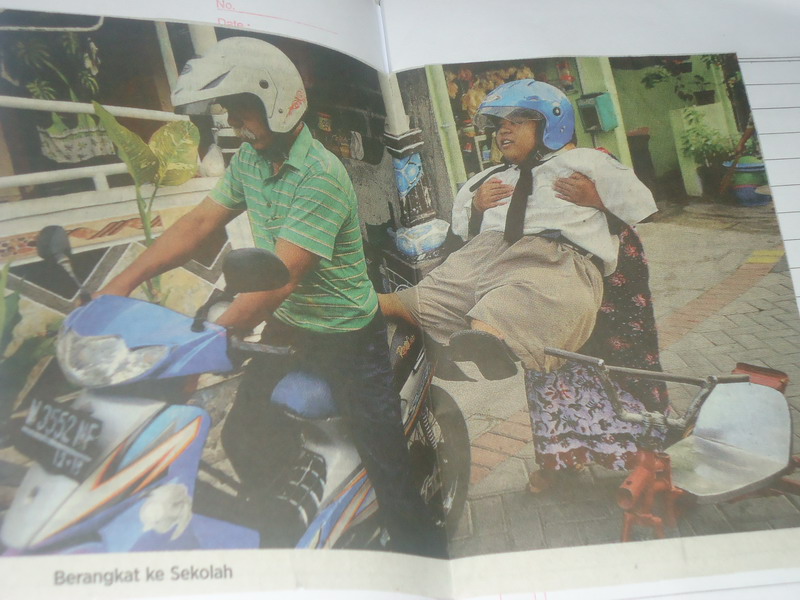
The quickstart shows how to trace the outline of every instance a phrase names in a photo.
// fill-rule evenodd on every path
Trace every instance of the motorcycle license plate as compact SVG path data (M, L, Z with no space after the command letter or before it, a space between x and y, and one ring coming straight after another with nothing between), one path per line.
M97 443L102 427L102 422L83 411L79 411L52 401L34 399L22 427L16 445L19 450L36 461L48 471L62 474L77 480L83 477L85 469L96 456L98 449Z

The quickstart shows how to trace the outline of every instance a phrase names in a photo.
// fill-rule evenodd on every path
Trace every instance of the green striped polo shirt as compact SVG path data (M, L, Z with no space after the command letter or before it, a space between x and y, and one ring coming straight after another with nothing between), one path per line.
M351 181L342 163L303 127L291 148L288 158L275 174L271 162L257 153L250 144L244 142L210 195L213 200L227 208L247 210L256 246L274 251L276 240L280 238L299 246L320 257L317 268L308 274L295 290L273 314L284 323L319 332L340 332L361 329L369 323L377 310L377 296L368 278L359 223L357 200Z

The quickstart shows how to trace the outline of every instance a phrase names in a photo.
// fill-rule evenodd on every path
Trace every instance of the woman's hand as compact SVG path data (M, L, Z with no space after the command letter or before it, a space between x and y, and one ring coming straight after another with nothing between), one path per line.
M499 178L493 178L482 184L475 193L473 197L473 205L476 210L482 213L491 208L502 205L507 204L509 200L504 200L513 194L514 185L504 184Z
M594 208L598 210L605 211L605 206L597 191L595 184L590 178L578 172L574 172L569 178L559 178L554 182L553 187L556 193L556 197L573 203L577 205Z

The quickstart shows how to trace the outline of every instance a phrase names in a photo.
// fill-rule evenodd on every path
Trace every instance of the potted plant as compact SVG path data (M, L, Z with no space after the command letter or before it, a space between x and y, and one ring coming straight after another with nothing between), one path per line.
M95 98L99 91L98 77L100 61L97 47L88 36L72 32L56 34L47 32L34 33L18 32L4 36L0 50L5 78L33 98L43 100L65 100L75 102L87 102ZM42 154L55 162L72 164L82 162L94 157L114 154L114 146L96 119L91 114L65 115L50 112L48 122L37 126Z
M672 60L664 59L662 64L648 68L640 82L648 89L652 89L658 85L668 82L672 84L673 91L677 97L688 105L705 105L714 103L716 99L715 91L707 79L700 75L692 72L692 65L691 61Z
M725 171L723 164L733 156L734 146L733 141L725 136L718 130L708 125L703 115L696 108L685 108L683 112L685 127L680 137L681 150L683 154L694 161L706 195L715 195L719 189Z

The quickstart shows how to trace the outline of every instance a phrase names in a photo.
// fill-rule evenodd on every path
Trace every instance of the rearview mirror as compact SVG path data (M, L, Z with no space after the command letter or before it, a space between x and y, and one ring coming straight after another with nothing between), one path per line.
M234 294L241 293L269 291L283 287L289 282L290 276L288 269L279 257L270 251L256 248L245 248L231 251L224 260L223 268L226 284L226 292Z
M69 238L66 231L63 227L56 225L51 225L44 228L40 231L37 240L37 252L40 257L47 262L52 262L58 264L69 276L78 288L78 294L82 304L88 303L91 299L91 295L83 288L83 284L77 276L73 268L71 261L71 248Z
M56 225L47 226L41 230L37 238L37 252L40 257L47 261L59 262L66 258L70 257L71 253L70 243L67 232L63 227Z
M255 248L236 249L228 253L224 260L222 269L226 284L223 300L230 301L237 293L260 292L274 290L282 287L289 282L290 274L287 267L277 255L267 250ZM219 301L212 296L196 313L191 328L193 332L200 332L204 330L204 322L208 319L209 309Z

